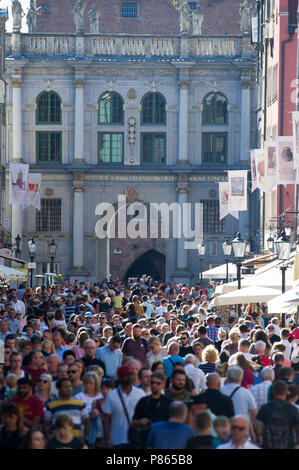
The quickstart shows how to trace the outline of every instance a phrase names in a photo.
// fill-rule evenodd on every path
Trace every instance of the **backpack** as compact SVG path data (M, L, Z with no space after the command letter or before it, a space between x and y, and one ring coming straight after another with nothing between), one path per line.
M265 427L264 436L264 443L263 447L270 449L285 449L292 448L292 443L294 440L293 435L292 428L289 422L289 415L283 410L285 403L278 403L276 409L271 414L269 421Z

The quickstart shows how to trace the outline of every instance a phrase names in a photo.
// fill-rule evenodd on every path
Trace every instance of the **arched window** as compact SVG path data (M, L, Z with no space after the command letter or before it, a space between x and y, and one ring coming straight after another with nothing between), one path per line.
M62 124L61 107L61 98L56 92L52 91L48 92L49 91L43 91L37 98L36 102L37 106L36 115L36 124Z
M228 101L226 97L221 93L210 93L206 95L203 101L203 125L224 125L228 123L228 110L227 112Z
M122 97L118 93L106 91L100 97L98 103L99 107L98 124L124 124L124 113L123 108L124 102Z
M163 95L159 93L155 93L149 92L143 98L142 103L142 107L141 124L151 124L166 125L166 101Z

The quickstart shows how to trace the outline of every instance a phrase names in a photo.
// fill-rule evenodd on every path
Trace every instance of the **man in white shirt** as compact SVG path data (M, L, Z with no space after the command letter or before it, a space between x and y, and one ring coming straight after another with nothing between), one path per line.
M104 413L104 433L107 447L118 449L125 448L127 444L129 444L128 436L129 424L132 420L137 402L146 395L143 390L132 385L133 377L133 370L128 366L121 366L117 372L121 385L109 393L106 398L103 411Z
M151 317L154 312L154 309L152 305L148 301L148 296L144 295L142 298L143 302L141 305L142 307L146 307L146 310L144 314L147 317Z
M262 405L268 402L268 390L273 381L275 376L273 368L268 366L263 368L260 378L261 378L261 382L258 384L250 388L250 392L253 396L256 402L258 411L260 409Z
M200 391L205 391L207 387L206 384L206 380L205 375L202 370L196 367L195 368L196 358L193 354L187 354L184 359L185 359L184 367L186 374L192 381L197 392L198 393L200 393Z
M17 295L15 291L13 291L12 294L11 305L13 309L17 312L21 311L22 315L23 319L25 315L25 306L23 301L19 300Z
M167 301L164 299L162 299L160 303L160 306L156 308L156 312L157 316L162 316L164 314L167 309Z
M281 342L285 344L286 348L285 352L284 354L286 359L290 360L291 351L292 349L292 345L288 340L290 333L289 329L285 328L282 328L280 334Z
M250 449L261 449L251 442L248 437L249 435L249 420L242 415L235 415L231 421L231 440L227 443L221 445L216 448L219 449Z
M232 365L236 356L238 353L242 353L248 361L250 361L252 357L252 354L248 352L249 350L250 344L248 340L243 338L244 339L240 339L238 343L238 352L230 356L228 363L230 365Z
M252 394L245 388L240 386L243 378L243 370L238 366L230 366L227 371L227 382L220 390L223 394L228 396L232 399L234 407L235 415L241 414L249 419L251 436L255 438L253 423L254 419L258 412L256 403L254 398Z

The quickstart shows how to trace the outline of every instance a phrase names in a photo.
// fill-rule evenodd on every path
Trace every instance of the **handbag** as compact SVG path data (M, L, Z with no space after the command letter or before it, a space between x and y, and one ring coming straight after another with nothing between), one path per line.
M131 424L127 409L125 405L124 401L119 388L118 387L117 391L125 413L129 426L128 434L128 438L131 443L139 447L143 448L145 445L149 431L150 431L152 423L148 423L148 424L144 426L140 426L140 427L136 429L131 426Z

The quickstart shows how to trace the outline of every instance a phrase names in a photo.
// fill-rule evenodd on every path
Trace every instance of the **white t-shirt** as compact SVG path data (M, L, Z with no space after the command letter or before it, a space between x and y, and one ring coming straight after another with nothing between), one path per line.
M206 389L206 380L204 372L200 369L191 364L187 364L185 367L185 371L187 376L191 379L197 392L198 392L199 394L200 390Z
M240 387L234 394L232 397L234 408L235 415L241 414L249 417L249 410L257 410L257 405L253 396L250 391L244 388L245 387ZM227 396L231 396L231 395L236 388L240 386L235 383L228 383L220 388L220 392Z
M81 400L84 402L89 413L92 411L92 404L94 400L98 400L102 398L103 398L102 392L97 395L93 397L91 397L87 395L83 392L79 392L81 393L76 394L73 398L80 400Z
M231 356L230 357L227 364L232 365L237 354L241 351L238 351L238 353L236 353ZM251 361L251 359L253 355L251 353L247 353L241 352L245 357L248 361Z
M129 425L117 389L114 389L107 395L103 409L104 413L111 415L111 441L112 445L116 445L129 443L128 436ZM128 395L121 390L120 391L129 416L130 421L132 421L136 405L141 398L145 396L145 394L143 390L133 386L131 391Z

